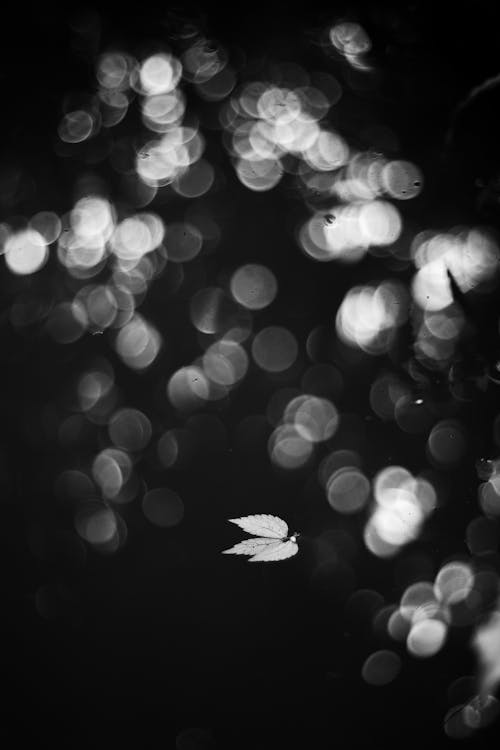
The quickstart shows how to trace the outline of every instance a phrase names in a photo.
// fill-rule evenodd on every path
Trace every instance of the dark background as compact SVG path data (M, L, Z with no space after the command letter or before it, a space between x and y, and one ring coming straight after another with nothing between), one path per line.
M475 672L468 628L453 631L444 650L430 660L415 661L401 646L374 634L369 615L347 606L355 590L374 589L386 603L398 602L415 558L433 570L450 554L465 555L464 531L478 483L474 465L479 450L494 450L489 437L491 415L498 409L496 393L480 394L460 415L469 428L470 446L464 465L442 480L453 500L437 513L423 537L397 560L379 561L364 549L360 521L337 519L315 485L313 468L289 474L272 470L264 442L250 455L237 444L237 424L247 414L263 414L276 385L253 369L220 417L225 429L218 440L203 441L190 467L166 477L144 465L146 481L170 486L183 496L186 512L183 522L171 531L154 527L143 517L139 503L127 508L128 540L116 555L103 555L75 544L71 518L54 496L54 477L79 457L49 438L42 416L50 406L57 418L62 414L61 396L94 353L109 353L104 337L88 337L68 347L52 344L36 324L21 335L9 324L9 309L19 292L50 293L58 275L52 266L26 283L1 268L2 419L4 446L1 459L3 549L6 553L2 645L4 694L0 727L6 747L29 741L37 747L97 748L126 746L188 749L283 747L297 737L306 748L354 747L356 742L433 741L444 747L443 716L454 703L447 692L452 681ZM500 70L494 3L464 2L450 10L426 3L377 4L370 9L349 5L281 9L262 3L222 10L222 5L135 7L14 10L3 25L1 51L2 110L0 156L2 180L21 166L25 187L9 205L2 204L0 220L48 209L63 212L72 207L74 185L82 166L74 159L60 159L53 147L63 97L71 91L93 91L95 56L113 44L134 53L170 38L179 18L192 19L227 49L236 70L261 71L269 59L294 61L306 67L340 72L312 40L335 19L347 15L362 24L373 41L374 85L362 100L361 113L391 128L399 138L399 157L414 161L425 175L425 190L403 213L407 231L480 221L470 164L482 154L445 156L445 138L455 107L470 89ZM206 271L210 279L248 259L269 265L278 278L281 292L272 311L259 319L289 326L302 344L312 327L329 323L349 286L386 275L373 256L352 267L314 265L299 252L289 228L305 208L285 183L264 194L252 194L238 183L217 131L207 134L207 156L223 177L209 204L222 228L222 240ZM401 463L416 472L425 466L425 442L373 421L366 392L384 363L368 357L364 367L351 376L337 406L346 417L333 445L360 450L368 477L389 463ZM157 324L170 345L169 353L144 377L115 366L125 402L151 415L157 405L151 393L174 369L196 357L196 344L186 311L190 291L166 299L159 279L152 286L141 310ZM225 519L258 512L275 513L304 534L297 557L282 563L255 565L219 553L243 537ZM400 677L382 689L363 684L361 666L372 650L394 648L403 658ZM313 541L327 530L348 531L356 541L335 567L318 573L314 566ZM356 144L355 116L357 96L346 93L344 135ZM36 592L46 585L51 598L50 616L42 617L35 605ZM476 734L468 743L492 743L498 724ZM484 122L484 144L497 129L494 108ZM500 225L496 214L486 216L489 224ZM298 386L292 377L280 386Z

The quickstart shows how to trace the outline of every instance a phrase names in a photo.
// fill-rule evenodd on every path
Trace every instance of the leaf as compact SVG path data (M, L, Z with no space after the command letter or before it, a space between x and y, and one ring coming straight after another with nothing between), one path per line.
M223 550L223 554L237 554L250 555L250 562L278 561L294 556L298 551L298 546L296 542L296 534L288 538L288 527L285 521L275 516L267 514L259 514L228 520L251 534L255 534L257 538L251 538L243 541L226 550Z
M249 559L249 562L268 561L276 561L286 559L295 555L298 551L298 546L295 541L288 540L286 541L280 541L272 544Z
M260 514L234 519L229 519L229 522L236 524L244 530L253 535L262 537L280 539L286 538L288 534L288 527L285 521L276 516L265 514Z
M254 555L264 550L271 545L281 544L281 541L276 540L273 538L251 538L241 542L226 550L223 550L223 554L241 554Z

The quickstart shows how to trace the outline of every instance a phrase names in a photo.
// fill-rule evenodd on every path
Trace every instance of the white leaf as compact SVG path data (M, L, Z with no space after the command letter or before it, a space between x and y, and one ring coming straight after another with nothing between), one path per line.
M295 541L288 540L286 541L278 541L270 545L265 549L259 552L249 559L249 562L266 561L276 561L285 559L295 555L298 551L298 546Z
M235 519L229 519L230 523L234 523L249 533L260 537L280 539L286 538L288 534L288 527L285 521L276 516L265 514L259 514Z
M267 514L260 514L228 520L257 537L245 540L235 545L231 548L223 551L224 554L236 554L251 555L249 562L284 560L294 555L299 551L295 535L288 537L288 527L285 521L275 516Z
M271 545L281 544L281 541L278 541L272 538L251 538L234 545L231 549L223 550L223 554L238 554L255 555Z

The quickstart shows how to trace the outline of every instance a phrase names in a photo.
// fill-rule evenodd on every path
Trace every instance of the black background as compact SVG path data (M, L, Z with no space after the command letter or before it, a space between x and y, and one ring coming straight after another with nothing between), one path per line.
M44 438L39 417L46 405L55 404L95 350L106 353L105 337L90 337L67 348L50 342L35 325L21 337L9 324L8 309L24 284L2 268L2 420L3 428L1 528L6 553L2 645L4 694L0 727L7 748L28 741L37 747L85 748L135 746L141 748L193 747L269 748L286 746L295 738L310 748L353 747L359 742L432 741L446 747L442 719L452 703L447 692L452 681L475 672L468 631L453 632L441 654L419 662L400 650L403 664L400 678L384 688L369 687L361 678L361 665L372 651L393 645L375 636L366 618L345 608L350 595L360 588L377 590L387 603L396 602L404 589L405 562L376 560L363 547L359 524L344 521L358 545L332 578L314 574L311 547L319 532L343 527L313 485L312 470L290 476L273 471L264 447L250 454L238 450L236 426L244 415L263 413L276 385L253 370L222 417L227 431L218 445L204 444L192 466L170 478L154 475L148 479L174 487L183 497L187 515L175 530L156 529L141 514L140 506L127 508L128 543L113 557L86 550L84 561L72 542L71 520L54 498L54 479L75 457ZM372 39L377 81L363 110L392 128L400 138L400 156L416 162L425 174L425 190L404 215L407 230L479 221L466 169L441 159L453 109L472 87L500 70L494 3L466 2L449 9L421 2L390 5L280 8L263 3L229 9L208 5L123 8L17 9L3 23L1 54L2 110L0 160L3 176L21 164L28 185L15 204L2 205L3 219L44 209L69 210L79 163L56 156L53 146L62 100L69 91L93 91L96 55L114 44L134 53L168 39L180 15L200 23L241 65L258 70L266 59L291 60L307 68L336 69L310 41L333 20L346 14L362 23ZM253 195L238 183L215 131L207 135L207 155L224 179L210 204L222 228L222 241L208 268L212 277L248 259L270 265L279 280L280 295L268 319L292 328L302 343L313 326L330 322L348 287L385 274L373 257L354 267L318 267L300 254L289 229L304 206L285 187ZM351 442L361 450L367 475L390 463L400 463L417 472L425 463L425 443L378 424L370 415L366 389L381 366L376 360L352 377L338 406L349 417L334 441L339 448ZM455 503L446 505L412 553L437 565L450 554L466 554L464 530L476 489L474 462L479 449L491 449L483 427L495 409L496 395L489 393L462 415L470 429L470 449L463 467L444 479ZM190 294L166 300L159 279L152 287L142 308L174 344L153 373L143 378L116 367L125 401L149 413L156 407L150 389L197 353L188 317L181 318ZM258 512L276 513L304 534L298 556L286 562L260 566L219 553L242 537L225 519ZM45 620L35 609L35 593L41 585L51 585L61 606L58 615ZM469 743L492 743L498 725L478 733ZM97 19L99 34L82 34L87 18ZM46 268L32 285L57 283ZM356 131L347 124L346 137L356 141Z

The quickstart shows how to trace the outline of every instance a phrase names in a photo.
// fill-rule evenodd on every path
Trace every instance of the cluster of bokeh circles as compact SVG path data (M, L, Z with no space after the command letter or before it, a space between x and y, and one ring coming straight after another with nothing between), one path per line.
M89 360L74 384L71 412L58 425L58 441L77 446L90 427L99 433L99 448L84 465L65 467L55 479L55 494L72 507L74 531L81 542L100 553L115 553L126 543L128 532L122 507L135 501L150 524L167 529L182 524L188 500L171 487L149 484L140 461L146 453L164 470L190 467L197 432L206 411L215 408L219 425L237 387L257 372L277 384L262 421L268 460L280 472L314 471L333 518L354 517L367 552L380 559L393 559L418 538L441 501L435 472L451 470L462 461L468 448L467 431L457 412L451 414L415 391L410 381L389 368L375 373L367 396L373 419L394 424L404 435L424 437L427 463L416 475L401 465L382 466L370 477L356 451L331 446L343 422L342 393L347 389L348 353L340 368L317 355L319 330L312 330L306 340L279 320L260 322L281 294L279 272L251 259L212 278L207 269L185 293L190 264L216 251L223 228L197 201L215 188L218 170L205 155L206 139L188 104L193 94L210 106L237 179L246 190L262 193L276 188L286 175L294 180L308 215L296 224L296 247L313 263L357 264L369 253L385 275L388 268L412 272L410 284L394 274L348 288L326 333L362 363L390 352L404 324L414 325L416 359L431 371L446 372L466 321L450 290L449 271L464 294L494 280L500 254L494 238L484 229L457 227L444 232L422 230L403 242L404 202L418 197L424 180L416 163L383 155L382 149L354 147L327 119L333 107L341 107L344 85L330 72L308 72L296 63L275 64L270 78L240 81L224 49L193 33L178 54L164 48L139 60L124 50L104 51L96 61L96 94L68 97L58 129L58 156L81 154L87 164L109 163L127 200L113 200L97 176L79 181L76 203L63 215L45 208L20 223L19 218L0 224L0 245L7 270L17 277L35 278L47 264L60 270L62 281L50 304L43 306L28 285L10 307L10 323L18 331L39 321L56 345L69 346L91 335L104 336L108 351ZM498 588L498 574L486 557L499 546L500 464L498 458L480 463L477 514L464 531L469 554L443 561L432 580L416 580L403 590L398 604L377 607L374 631L406 647L407 655L424 660L444 649L450 629L470 626L481 671L468 693L450 687L450 695L462 695L445 718L445 732L452 737L466 737L495 718L498 709L493 694L500 679L500 609L480 623L484 604ZM175 417L165 426L154 413L124 402L119 383L121 366L137 376L150 370L179 342L168 338L161 323L139 310L157 279L173 297L182 290L183 314L197 339L198 355L170 368L161 393ZM342 21L330 27L321 44L359 76L369 69L370 37L358 23ZM383 686L397 678L403 663L396 646L375 651L364 662L361 675L368 685ZM182 220L167 221L154 201L168 191L186 204ZM133 136L119 130L130 112L140 115L141 130ZM48 612L45 590L37 598L40 614ZM256 417L249 414L241 423L243 438Z

